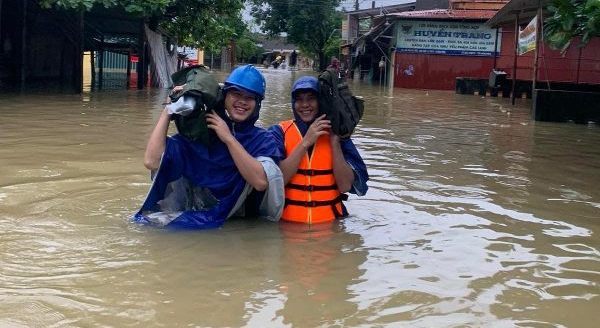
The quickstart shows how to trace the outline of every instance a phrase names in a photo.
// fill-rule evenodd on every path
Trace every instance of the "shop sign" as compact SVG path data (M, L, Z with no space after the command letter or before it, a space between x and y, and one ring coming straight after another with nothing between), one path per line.
M496 40L497 38L496 29L489 28L482 23L477 23L438 21L399 21L397 24L397 35L396 50L400 52L433 54L452 55L479 56L493 56L498 54L500 47L500 39Z

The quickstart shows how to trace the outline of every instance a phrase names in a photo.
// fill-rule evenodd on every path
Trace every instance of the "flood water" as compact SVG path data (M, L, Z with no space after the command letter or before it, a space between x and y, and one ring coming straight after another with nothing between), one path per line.
M351 88L366 99L366 111L353 138L370 170L369 192L363 198L352 195L347 203L350 215L332 228L303 231L292 226L253 219L229 220L222 229L206 231L175 231L137 225L128 220L141 204L151 183L142 162L146 140L160 112L166 90L88 92L81 95L0 95L0 327L501 327L593 327L600 318L600 126L533 122L529 113L530 100L519 100L514 108L507 99L459 95L452 92L396 89L392 91L352 81ZM298 72L265 70L268 93L259 121L266 126L291 117L288 89Z

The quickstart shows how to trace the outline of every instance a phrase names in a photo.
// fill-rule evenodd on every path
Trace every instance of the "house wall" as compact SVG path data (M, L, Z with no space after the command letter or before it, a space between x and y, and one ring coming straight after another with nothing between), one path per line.
M394 87L420 89L454 90L455 86L456 77L465 77L488 78L494 62L492 57L450 56L444 55L397 53L395 55L394 80ZM412 76L409 67L413 65Z
M504 27L500 31L500 52L495 61L493 57L461 56L409 53L396 52L394 70L394 87L425 89L454 90L456 77L464 77L485 79L489 77L490 71L494 68L507 72L509 80L513 75L514 45L514 27ZM600 84L600 38L594 38L583 48L576 47L576 41L564 55L546 45L541 45L538 57L538 69L537 82L545 82L543 81L594 84ZM517 57L516 79L520 80L531 81L533 76L534 51Z
M586 47L582 48L571 46L565 54L561 55L559 51L553 50L547 45L542 45L538 54L538 71L537 80L542 81L579 83L600 84L600 38L593 38ZM514 27L508 27L506 26L502 28L501 35L502 39L500 55L498 59L497 68L507 72L509 77L513 77L514 45ZM523 80L532 80L533 72L534 53L533 51L517 57L517 63L516 78Z
M2 60L6 59L7 67L4 74L6 80L15 85L19 80L23 79L28 87L37 87L50 88L54 86L67 86L73 84L75 80L74 73L77 68L76 61L80 60L77 51L77 35L69 35L65 32L77 23L71 21L67 27L64 16L59 16L53 11L40 9L37 5L31 1L27 3L26 26L23 26L23 3L16 4L13 0L2 5L2 44L9 44L9 50L3 49ZM21 44L25 33L25 46Z

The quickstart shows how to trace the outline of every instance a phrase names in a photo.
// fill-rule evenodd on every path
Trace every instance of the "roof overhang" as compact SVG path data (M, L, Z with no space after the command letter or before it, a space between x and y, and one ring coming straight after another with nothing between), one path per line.
M505 25L513 24L518 17L518 24L528 23L537 13L538 7L546 8L550 1L551 0L512 0L503 7L491 18L485 24L495 29L496 28Z
M91 11L86 13L84 17L85 24L84 29L85 50L97 51L100 50L108 50L126 53L132 50L139 51L140 43L140 39L144 37L144 17L129 14L123 9L119 7L111 8L105 8L97 4ZM164 35L164 31L157 31Z
M394 13L399 12L414 10L415 8L416 1L408 1L408 2L401 4L387 6L350 11L346 12L346 14L354 16L360 19L368 17L372 17Z
M361 47L368 41L375 43L381 37L393 26L393 23L388 22L387 20L379 20L378 23L374 26L366 33L358 37L351 45L354 47ZM384 38L389 38L389 36L387 37Z
M396 20L446 20L469 21L484 21L493 17L496 12L495 10L472 10L450 9L435 9L431 10L414 11L391 14L388 16Z

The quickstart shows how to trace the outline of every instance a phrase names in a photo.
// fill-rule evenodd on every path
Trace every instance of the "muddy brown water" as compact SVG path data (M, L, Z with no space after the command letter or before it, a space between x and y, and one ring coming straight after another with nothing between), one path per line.
M141 162L146 140L160 112L166 90L86 92L82 95L0 94L0 327L242 327L593 327L600 318L600 130L599 126L533 122L529 113L530 101L520 99L513 108L507 99L459 95L452 92L396 89L392 91L352 81L351 88L366 99L366 113L353 138L370 170L369 192L363 197L351 196L347 204L351 215L331 228L308 232L254 219L231 219L222 229L206 231L174 231L131 224L129 218L142 203L151 181ZM266 70L268 94L259 121L266 126L291 117L288 89L299 72Z

